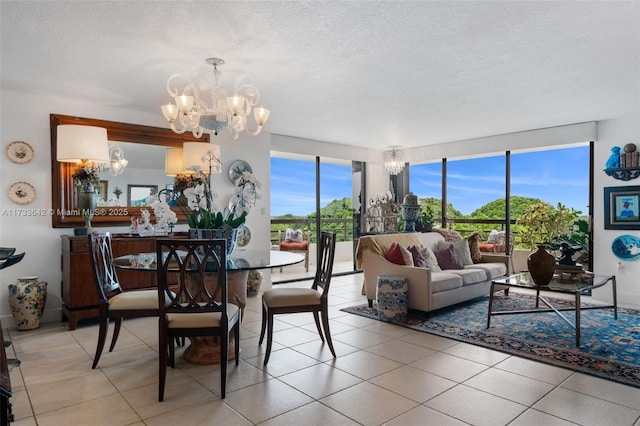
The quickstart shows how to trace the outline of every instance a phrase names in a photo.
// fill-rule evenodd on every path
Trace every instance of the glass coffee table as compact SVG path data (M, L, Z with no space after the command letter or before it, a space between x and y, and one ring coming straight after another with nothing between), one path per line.
M491 316L547 312L555 312L567 323L575 329L576 339L576 347L580 347L580 314L582 310L601 309L613 308L614 317L617 321L617 301L616 280L615 276L608 276L594 275L587 279L562 281L555 277L547 286L536 286L528 272L514 275L498 279L492 281L489 302L487 320L487 328L490 327ZM535 309L531 309L500 311L492 311L494 295L497 286L502 286L536 290L536 300ZM612 286L613 300L613 305L597 305L581 306L581 296L592 290L603 286L610 282ZM569 294L574 296L574 307L555 307L539 293L543 292ZM560 311L575 311L575 318L573 322ZM541 300L546 307L538 307Z

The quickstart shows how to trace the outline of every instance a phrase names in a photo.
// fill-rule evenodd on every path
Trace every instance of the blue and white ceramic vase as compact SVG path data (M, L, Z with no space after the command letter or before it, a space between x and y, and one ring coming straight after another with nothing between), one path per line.
M263 280L263 272L256 270L252 270L248 272L247 285L247 296L255 296L259 293Z
M226 251L228 257L235 249L237 244L238 234L238 229L233 229L229 230L225 229L211 229L189 228L189 238L194 239L226 239L227 247Z
M28 330L35 329L40 327L40 321L45 307L47 295L47 283L43 281L39 281L37 277L18 278L18 283L8 285L9 293L9 304L18 330Z
M408 285L407 280L404 276L396 275L384 275L377 278L377 296L376 294L377 304L378 318L383 321L401 321L405 319L408 311Z

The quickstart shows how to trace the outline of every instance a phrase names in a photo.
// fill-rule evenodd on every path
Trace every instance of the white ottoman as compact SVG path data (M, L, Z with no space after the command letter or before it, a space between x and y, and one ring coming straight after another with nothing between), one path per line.
M377 282L377 295L376 293L378 318L384 321L401 321L405 319L408 311L408 285L407 280L404 276L396 275L384 275L378 277Z

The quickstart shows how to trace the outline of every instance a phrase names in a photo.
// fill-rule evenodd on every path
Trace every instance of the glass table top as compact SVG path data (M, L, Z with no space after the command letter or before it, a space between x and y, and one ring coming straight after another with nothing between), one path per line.
M565 280L556 275L547 286L537 286L532 279L529 273L525 272L502 278L496 279L492 282L495 284L505 285L509 286L554 291L572 293L594 289L602 286L614 278L613 276L599 275L592 275L587 278L585 274L573 279Z
M227 260L227 269L240 271L256 269L266 269L291 265L299 263L304 260L304 255L291 252L271 250L261 250L235 249ZM156 265L155 260L156 252L152 253L137 253L121 256L113 259L113 265L121 269L142 270L156 270ZM148 256L151 259L147 267L140 260Z

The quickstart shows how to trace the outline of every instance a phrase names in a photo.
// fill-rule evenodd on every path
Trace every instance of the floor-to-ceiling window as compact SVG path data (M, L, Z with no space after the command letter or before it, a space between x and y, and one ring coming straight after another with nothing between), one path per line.
M309 230L311 235L310 264L308 272L302 264L284 268L283 274L279 275L277 270L274 276L275 282L313 276L315 271L317 235L319 231L329 231L337 233L337 242L334 273L348 272L353 271L353 232L352 165L351 161L296 155L285 158L272 156L271 161L271 236L274 247L278 245L278 230L281 236L289 229L301 229L305 234Z
M582 212L581 221L588 222L590 167L590 151L588 143L583 145L524 152L516 152L486 157L458 160L450 159L445 162L410 165L410 190L419 196L420 203L439 206L436 217L442 214L441 199L446 199L447 226L465 233L480 231L483 236L492 229L503 229L507 227L505 199L509 198L509 218L512 225L527 207L539 200L555 206L560 203L567 207ZM517 245L518 226L513 226L512 230ZM445 185L442 184L442 174L445 170Z

